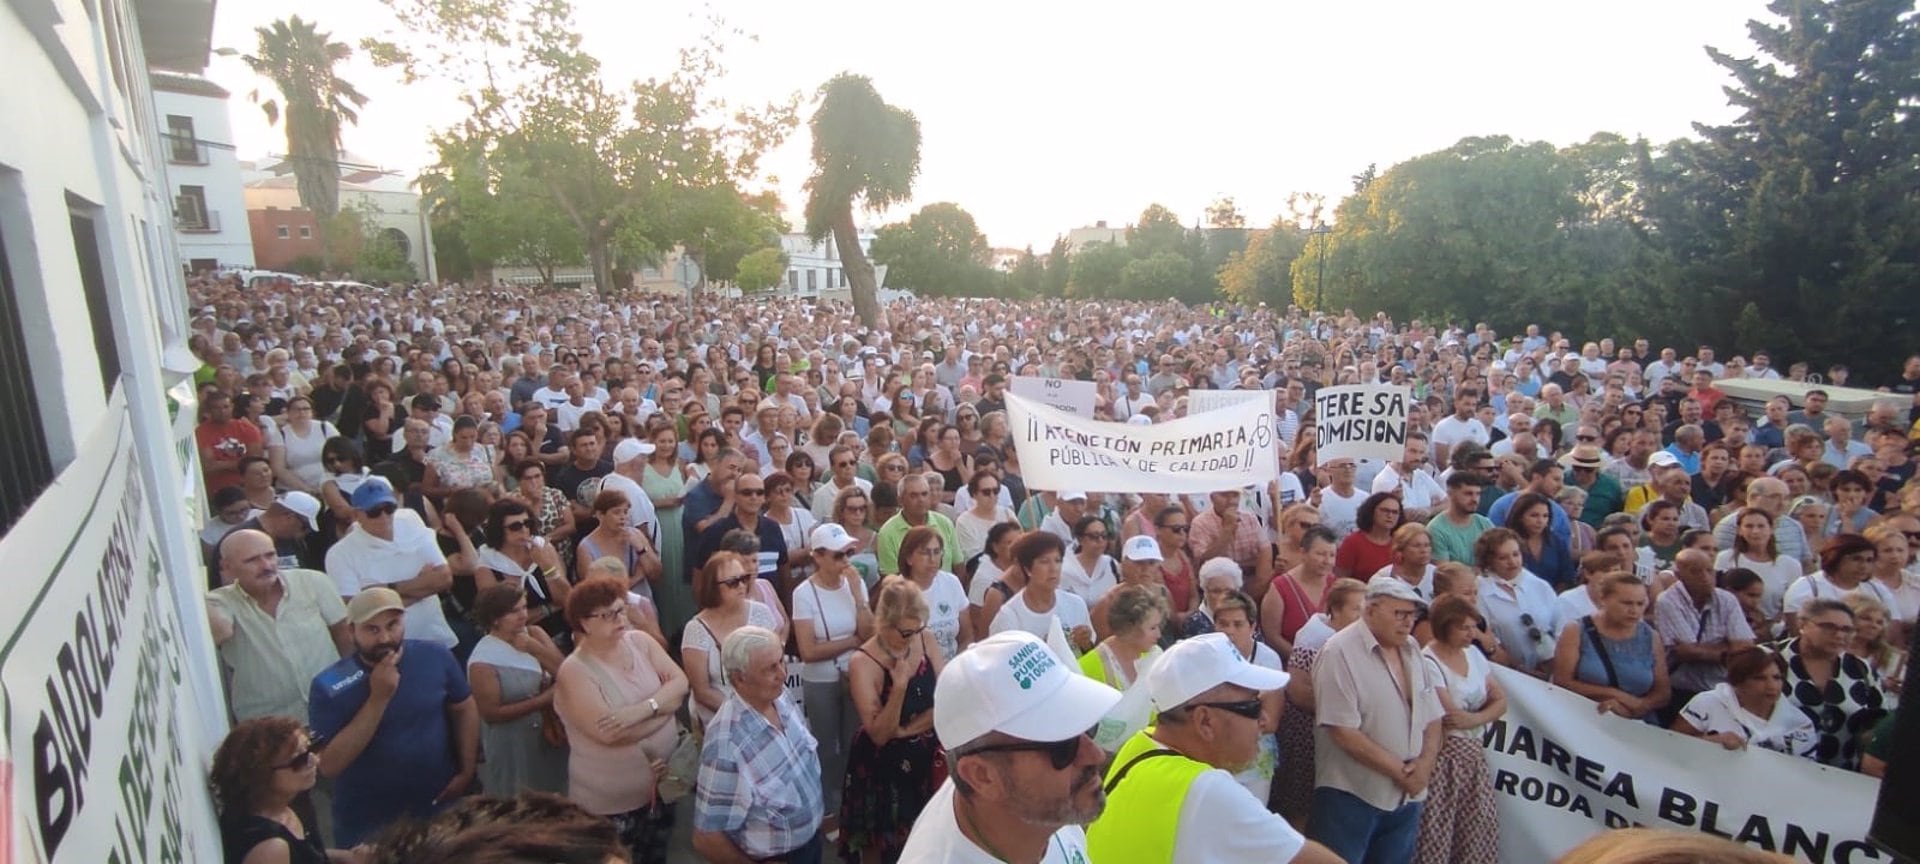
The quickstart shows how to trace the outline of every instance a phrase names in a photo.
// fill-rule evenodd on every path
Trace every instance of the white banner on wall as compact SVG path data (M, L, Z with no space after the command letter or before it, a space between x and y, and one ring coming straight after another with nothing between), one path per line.
M1313 397L1318 437L1317 459L1320 464L1344 458L1398 461L1403 457L1408 408L1411 398L1409 390L1401 385L1344 385L1319 388Z
M1144 427L1079 417L1009 393L1008 411L1023 478L1030 489L1130 492L1201 493L1267 484L1276 478L1278 469L1272 411L1254 402Z
M1511 670L1496 667L1495 674L1508 696L1507 714L1483 734L1500 818L1500 861L1504 864L1535 864L1553 860L1588 837L1606 829L1638 826L1710 833L1815 864L1853 864L1893 860L1866 841L1879 783L1863 775L1826 767L1808 760L1759 749L1729 751L1715 744L1595 711L1594 702Z
M1188 417L1224 408L1253 403L1270 406L1274 403L1273 391L1261 390L1191 390L1188 394Z
M4 700L5 760L0 765L5 798L5 844L0 853L15 861L87 864L219 861L219 832L204 774L206 760L193 712L193 679L184 665L191 650L165 583L150 514L122 395L116 394L82 453L0 542L0 567L13 580L9 606L0 615L0 690Z
M1094 382L1071 379L1045 378L1030 376L1017 376L1010 379L1008 388L1010 393L1078 417L1091 419L1096 414L1097 386Z

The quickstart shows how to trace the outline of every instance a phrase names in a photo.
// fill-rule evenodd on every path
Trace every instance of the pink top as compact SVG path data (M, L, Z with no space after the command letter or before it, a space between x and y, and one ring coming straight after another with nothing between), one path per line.
M569 717L563 710L561 716L569 730L569 797L590 812L599 815L623 814L648 805L654 799L655 779L650 760L665 760L676 746L677 732L674 723L666 723L638 745L609 746L594 741L581 727L597 723L600 714L590 717ZM585 666L580 679L595 687L606 712L643 702L659 690L663 678L649 662L649 652L642 641L651 638L637 630L624 633L622 646L634 665L630 672L622 669L624 661L602 666L598 661L587 659L577 650L562 663L563 680L567 666Z

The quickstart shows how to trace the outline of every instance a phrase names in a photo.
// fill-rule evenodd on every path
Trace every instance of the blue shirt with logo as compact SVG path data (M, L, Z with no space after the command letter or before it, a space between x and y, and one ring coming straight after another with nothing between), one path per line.
M364 751L336 778L333 805L336 847L350 848L372 837L387 825L405 816L428 818L436 810L434 800L459 769L446 707L470 699L471 693L464 671L449 650L438 643L407 639L399 662L400 682ZM370 669L357 655L341 659L314 677L310 689L310 725L316 741L324 743L347 725L366 702L370 693Z

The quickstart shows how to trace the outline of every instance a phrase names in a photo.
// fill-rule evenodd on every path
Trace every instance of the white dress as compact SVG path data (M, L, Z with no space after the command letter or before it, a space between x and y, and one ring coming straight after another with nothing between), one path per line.
M1722 683L1692 698L1680 713L1689 723L1704 734L1734 733L1745 739L1749 746L1797 756L1806 756L1812 753L1818 741L1812 720L1783 692L1769 717L1762 718L1741 707L1731 685Z

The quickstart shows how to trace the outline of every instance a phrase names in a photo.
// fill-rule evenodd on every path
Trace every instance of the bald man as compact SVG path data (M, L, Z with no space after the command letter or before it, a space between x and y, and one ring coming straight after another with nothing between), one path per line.
M237 529L226 536L219 546L219 566L223 585L206 594L207 613L222 664L231 671L230 704L237 721L271 715L307 717L309 684L313 676L348 653L352 647L345 606L331 578L319 571L295 568L282 570L272 537L256 529Z
M1675 556L1673 567L1677 584L1661 593L1652 606L1653 625L1665 645L1673 694L1662 714L1662 725L1670 725L1674 716L1696 695L1726 681L1726 658L1730 653L1754 645L1756 637L1746 621L1738 601L1732 593L1716 587L1712 556L1698 549L1684 549Z

